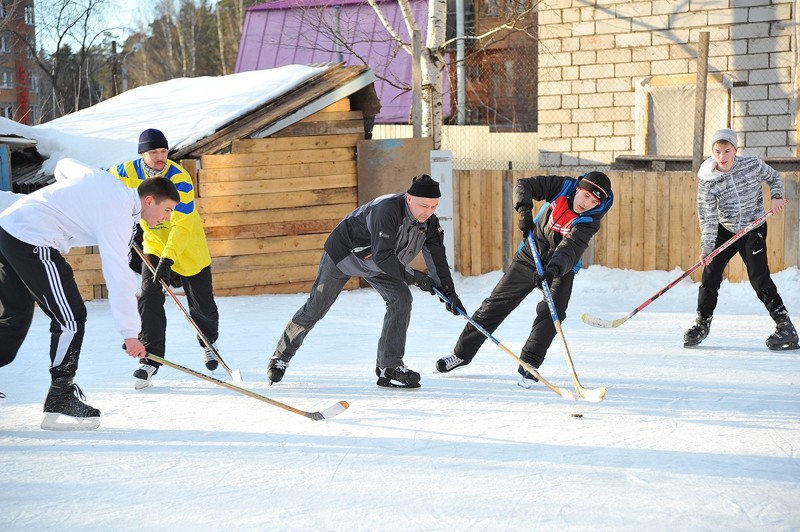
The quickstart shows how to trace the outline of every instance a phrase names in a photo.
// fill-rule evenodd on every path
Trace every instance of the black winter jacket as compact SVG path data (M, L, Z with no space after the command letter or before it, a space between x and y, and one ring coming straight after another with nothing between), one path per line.
M385 274L409 284L411 269L408 265L421 251L431 277L445 293L454 287L446 257L441 226L435 214L431 216L422 224L412 217L406 203L406 193L378 197L353 211L340 222L327 239L324 248L342 272L355 276L367 277Z

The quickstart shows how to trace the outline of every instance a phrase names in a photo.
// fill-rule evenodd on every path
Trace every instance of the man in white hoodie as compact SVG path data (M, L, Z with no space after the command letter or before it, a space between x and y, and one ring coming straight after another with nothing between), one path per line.
M771 195L771 209L776 213L781 211L788 202L784 197L784 186L780 174L756 156L736 156L738 141L736 133L730 129L720 129L712 137L712 156L703 163L698 173L699 180L697 200L701 237L700 259L705 264L699 291L696 323L684 334L684 347L692 347L701 343L708 335L725 267L736 253L740 255L746 267L750 283L776 323L776 330L765 342L770 350L799 349L798 336L776 287L770 276L766 247L767 225L763 225L751 231L714 257L707 259L712 251L728 240L737 232L764 214L762 182L768 183Z
M145 348L138 338L141 326L136 297L137 279L128 266L130 249L135 225L142 219L152 226L167 220L180 199L174 184L168 180L157 178L146 179L137 190L129 189L106 172L71 159L58 161L55 170L56 182L21 198L0 214L0 368L13 361L27 334L32 322L35 302L51 320L50 369L52 382L44 406L45 417L41 428L60 430L89 430L98 427L100 411L80 401L85 398L73 379L77 370L87 312L70 266L62 255L73 247L98 246L113 319L124 341L127 354L139 358L146 356ZM60 414L73 418L71 423L59 423Z

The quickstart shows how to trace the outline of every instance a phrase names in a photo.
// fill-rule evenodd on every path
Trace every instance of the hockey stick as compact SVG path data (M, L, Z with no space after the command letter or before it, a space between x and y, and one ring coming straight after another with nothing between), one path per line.
M596 402L602 401L605 397L607 390L606 386L590 390L583 387L578 378L575 368L563 331L547 281L542 280L542 290L550 312L552 320L563 348L565 359L573 381L576 390L581 398L589 401ZM536 264L536 268L539 276L543 275L544 271L540 255L534 239L532 233L528 233L527 238Z
M186 319L194 329L203 342L211 351L213 355L226 372L237 382L244 382L239 369L233 370L226 364L217 350L208 339L193 319L167 283L161 279L161 284L164 291L171 297ZM143 261L151 272L155 274L156 269L137 244L133 244L133 248Z
M147 354L146 358L168 366L178 370L239 393L254 398L272 405L313 420L320 420L329 419L343 412L349 407L349 403L345 401L340 401L333 405L322 411L309 412L301 410L253 392L249 390L220 380L172 362L156 355L151 354Z
M703 265L703 260L698 262L648 299L641 304L627 315L613 320L608 320L596 317L585 313L581 315L581 320L591 326L602 328L614 328L618 327L645 308L662 295L691 274ZM764 214L740 230L729 239L709 254L706 259L711 260L747 233L765 222L767 218L774 213L771 209Z
M462 308L457 307L458 314L463 317L486 337L510 356L547 387L564 398L574 401L576 400L573 394L569 391L556 386L548 381L534 368L522 360L508 348L500 342L490 333L469 316ZM444 302L451 303L449 299L437 289L433 287L434 291Z

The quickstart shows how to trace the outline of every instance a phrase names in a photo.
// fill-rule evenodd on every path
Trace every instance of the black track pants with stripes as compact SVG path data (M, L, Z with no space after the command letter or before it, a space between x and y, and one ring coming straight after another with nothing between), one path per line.
M0 227L0 367L7 365L14 360L31 326L35 301L51 320L50 369L52 378L67 377L72 378L77 370L80 351L84 334L87 311L75 281L72 268L55 248L36 246L18 240Z

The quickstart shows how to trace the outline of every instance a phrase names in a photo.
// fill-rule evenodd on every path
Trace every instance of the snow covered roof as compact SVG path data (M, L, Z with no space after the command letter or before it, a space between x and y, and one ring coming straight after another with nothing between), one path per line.
M306 116L310 109L328 104L328 99L345 97L349 94L336 93L339 84L357 77L360 83L348 84L349 90L356 91L373 81L372 73L365 67L285 65L281 67L215 77L181 78L132 89L91 107L43 124L31 127L0 117L0 135L14 135L36 141L38 151L45 159L40 176L49 176L60 158L71 157L102 168L108 168L137 156L138 136L146 128L162 129L169 141L172 153L190 153L194 147L206 145L204 139L219 138L218 132L235 130L243 137L264 129L264 123L256 122L257 129L234 125L263 110L271 110L270 118L283 121L285 126ZM299 91L312 83L316 84L314 91ZM299 94L306 94L306 99L300 99Z

